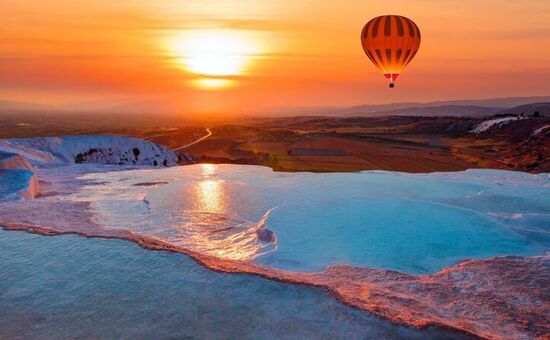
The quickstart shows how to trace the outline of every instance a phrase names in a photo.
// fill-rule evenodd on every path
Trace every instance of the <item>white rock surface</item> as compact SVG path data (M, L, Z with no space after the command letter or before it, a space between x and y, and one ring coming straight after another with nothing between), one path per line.
M482 133L487 131L494 126L499 126L499 127L508 123L511 121L518 120L527 119L525 118L521 118L514 116L510 116L512 117L505 117L488 120L482 122L474 127L470 132L473 133L477 134Z
M534 137L542 132L547 129L550 128L550 125L546 125L534 131L531 135L531 137Z
M120 164L131 165L168 166L176 165L178 159L176 154L168 148L136 138L111 135L83 135L78 136L32 138L12 139L0 139L0 151L18 154L30 160L32 164L39 165L48 164L55 165L81 163Z
M148 166L160 167L177 165L178 155L166 147L135 138L111 135L90 135L88 136L45 137L37 138L7 139L0 139L0 201L14 201L33 198L40 194L40 186L36 172L42 177L41 170L50 169L50 172L57 173L65 168L87 169L87 166L71 167L63 166L78 163ZM46 180L44 184L48 188L50 181Z

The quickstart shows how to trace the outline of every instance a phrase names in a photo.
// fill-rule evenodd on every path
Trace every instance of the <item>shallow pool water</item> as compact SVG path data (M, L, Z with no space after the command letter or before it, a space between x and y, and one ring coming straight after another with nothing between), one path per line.
M289 338L312 339L461 339L464 335L441 329L417 330L399 326L346 306L332 298L322 289L269 281L255 276L217 273L204 268L185 255L181 254L145 250L130 242L118 240L88 239L70 235L50 237L0 230L0 339L58 339L63 338L126 339L205 338L228 339L276 339Z
M265 167L225 165L197 165L157 170L139 170L91 174L84 176L91 183L69 199L90 201L98 223L110 228L126 229L164 239L197 251L224 258L251 260L274 267L297 271L318 271L334 263L392 269L412 273L432 273L465 259L505 255L529 255L542 254L550 249L550 178L548 174L532 175L524 173L492 170L472 170L452 173L410 174L379 171L330 174L296 173L277 173ZM276 236L272 241L259 239L257 230L268 227Z

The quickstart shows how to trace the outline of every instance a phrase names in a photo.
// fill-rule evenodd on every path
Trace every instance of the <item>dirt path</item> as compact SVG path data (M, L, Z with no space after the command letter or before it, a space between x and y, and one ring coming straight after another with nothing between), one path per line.
M192 142L177 148L174 148L173 151L178 151L184 149L201 142L210 137L212 134L211 130L208 128L206 128L206 130L207 134L196 140Z

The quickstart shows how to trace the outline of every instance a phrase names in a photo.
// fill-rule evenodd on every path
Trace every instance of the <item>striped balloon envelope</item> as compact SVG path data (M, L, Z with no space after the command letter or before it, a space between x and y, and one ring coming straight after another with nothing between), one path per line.
M419 28L412 20L402 16L394 15L383 15L375 18L369 21L364 27L362 31L361 38L362 45L365 52L368 57L380 70L390 82L390 88L394 88L394 83L405 67L409 64L416 54L419 48L421 40L421 36Z

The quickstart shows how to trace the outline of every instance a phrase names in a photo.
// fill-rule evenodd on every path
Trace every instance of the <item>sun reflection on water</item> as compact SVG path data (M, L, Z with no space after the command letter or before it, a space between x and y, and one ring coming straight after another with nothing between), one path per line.
M266 227L266 222L271 210L268 210L260 220L255 217L243 217L247 214L244 209L255 208L254 204L247 195L247 190L236 190L243 188L233 180L224 176L227 172L223 166L211 164L202 164L183 169L173 168L164 172L136 170L136 172L101 173L89 178L94 180L75 195L73 199L79 202L93 202L92 207L97 222L109 229L122 229L159 238L179 246L217 258L246 261L276 249L276 239L267 242L259 237L258 230ZM139 185L144 183L164 183L157 185Z
M197 183L196 190L197 190L198 206L199 210L203 212L214 213L219 214L225 212L225 198L224 191L223 180L205 180Z
M216 172L217 166L214 164L200 164L201 168L201 171L204 176L210 176L215 174Z
M194 203L192 210L186 212L188 221L179 226L181 239L185 239L187 244L191 244L193 248L220 258L244 261L251 259L265 251L272 251L276 246L275 244L263 243L257 237L258 228L263 227L269 212L258 222L243 220L235 217L231 212L230 201L236 199L230 197L229 183L218 177L218 166L213 164L201 164L197 179L190 188Z
M196 210L203 212L215 214L220 214L225 213L227 200L225 191L224 180L220 179L212 178L216 173L216 165L210 164L201 164L201 174L203 179L196 182L193 188L196 204Z

